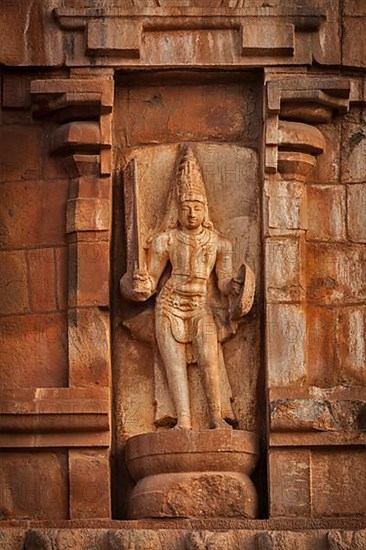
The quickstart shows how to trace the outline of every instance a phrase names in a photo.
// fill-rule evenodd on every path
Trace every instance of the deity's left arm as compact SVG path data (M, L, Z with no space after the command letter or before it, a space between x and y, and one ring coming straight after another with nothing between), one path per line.
M232 245L230 241L225 238L221 237L219 238L215 270L218 281L218 287L221 293L226 296L230 294L232 282L233 270L232 264L233 252Z

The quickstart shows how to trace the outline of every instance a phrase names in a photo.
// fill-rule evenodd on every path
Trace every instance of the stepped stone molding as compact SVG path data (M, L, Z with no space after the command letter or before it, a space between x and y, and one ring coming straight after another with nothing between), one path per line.
M340 54L337 47L325 52L323 34L337 36L337 27L332 10L326 2L308 2L304 5L273 3L269 5L250 3L246 5L228 4L218 7L209 4L185 5L150 7L142 3L138 6L115 3L109 8L103 2L92 7L63 7L54 9L54 15L61 29L68 33L67 64L71 66L91 63L99 65L139 67L147 66L179 66L189 64L196 66L206 65L247 66L258 66L310 64L314 57L322 61L335 63ZM195 39L197 46L186 51L183 42L189 36Z

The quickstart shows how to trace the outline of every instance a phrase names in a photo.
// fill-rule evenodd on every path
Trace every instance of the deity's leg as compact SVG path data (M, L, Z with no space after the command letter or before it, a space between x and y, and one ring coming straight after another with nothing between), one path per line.
M198 364L202 372L207 399L210 419L210 428L231 428L222 418L221 405L220 375L218 351L218 339L216 326L214 320L210 315L205 318L199 319L196 325L193 344Z
M156 321L156 337L159 349L166 371L168 384L176 410L178 419L176 427L184 429L191 429L191 421L188 378L185 345L176 341L171 331L170 322L168 318L164 316L157 316Z

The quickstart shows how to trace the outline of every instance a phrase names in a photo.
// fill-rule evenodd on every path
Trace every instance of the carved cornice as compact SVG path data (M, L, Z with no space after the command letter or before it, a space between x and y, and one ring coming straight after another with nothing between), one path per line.
M237 8L204 6L196 7L173 6L165 7L107 7L102 3L93 8L58 8L53 11L60 28L70 34L67 40L69 46L66 51L68 65L89 64L116 66L159 66L202 65L204 60L205 65L252 66L266 66L282 64L311 64L313 58L312 35L317 34L327 18L327 6L310 0L300 6L295 3L275 3L270 6L250 4L246 7ZM183 37L182 44L181 34L193 35L194 41ZM76 37L81 34L86 36L81 40Z

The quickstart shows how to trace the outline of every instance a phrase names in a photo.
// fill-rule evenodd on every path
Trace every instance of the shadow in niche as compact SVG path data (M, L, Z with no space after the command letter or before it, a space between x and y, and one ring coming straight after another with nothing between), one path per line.
M220 144L260 149L262 108L261 103L262 75L253 71L249 73L241 73L198 71L161 71L144 74L133 72L121 74L116 81L116 111L114 132L115 158L119 159L134 148L147 150L153 146L171 146L178 142L193 142L216 145ZM125 456L125 446L127 438L138 433L155 431L153 410L154 406L153 398L145 400L152 386L151 352L146 345L140 355L139 373L130 358L131 338L125 336L122 343L117 341L123 332L122 321L144 307L126 302L119 295L119 281L126 269L126 237L124 227L125 217L120 169L114 174L113 197L112 281L111 289L112 321L113 448L111 457L112 469L112 506L114 519L126 519L128 499L134 484L127 470ZM259 500L259 518L267 517L267 488L265 423L266 415L263 345L259 344L261 364L253 391L256 395L255 414L258 421L245 421L241 429L254 425L260 437L260 459L252 478L257 488ZM263 319L262 287L256 298L255 314L249 314L247 323L255 323L254 318ZM131 429L132 412L127 408L137 400L141 409L134 415L139 417L135 428ZM259 321L260 329L260 342L264 342L263 323ZM251 329L246 346L250 346L255 332ZM226 117L234 110L235 120L227 122ZM255 215L260 218L260 197ZM185 93L189 97L190 103L187 107L184 102ZM128 399L128 406L120 401ZM256 375L251 375L252 385ZM145 410L151 406L151 413ZM259 249L256 253L263 257ZM235 368L231 367L234 376ZM235 355L231 350L231 358ZM246 129L240 128L241 123Z

